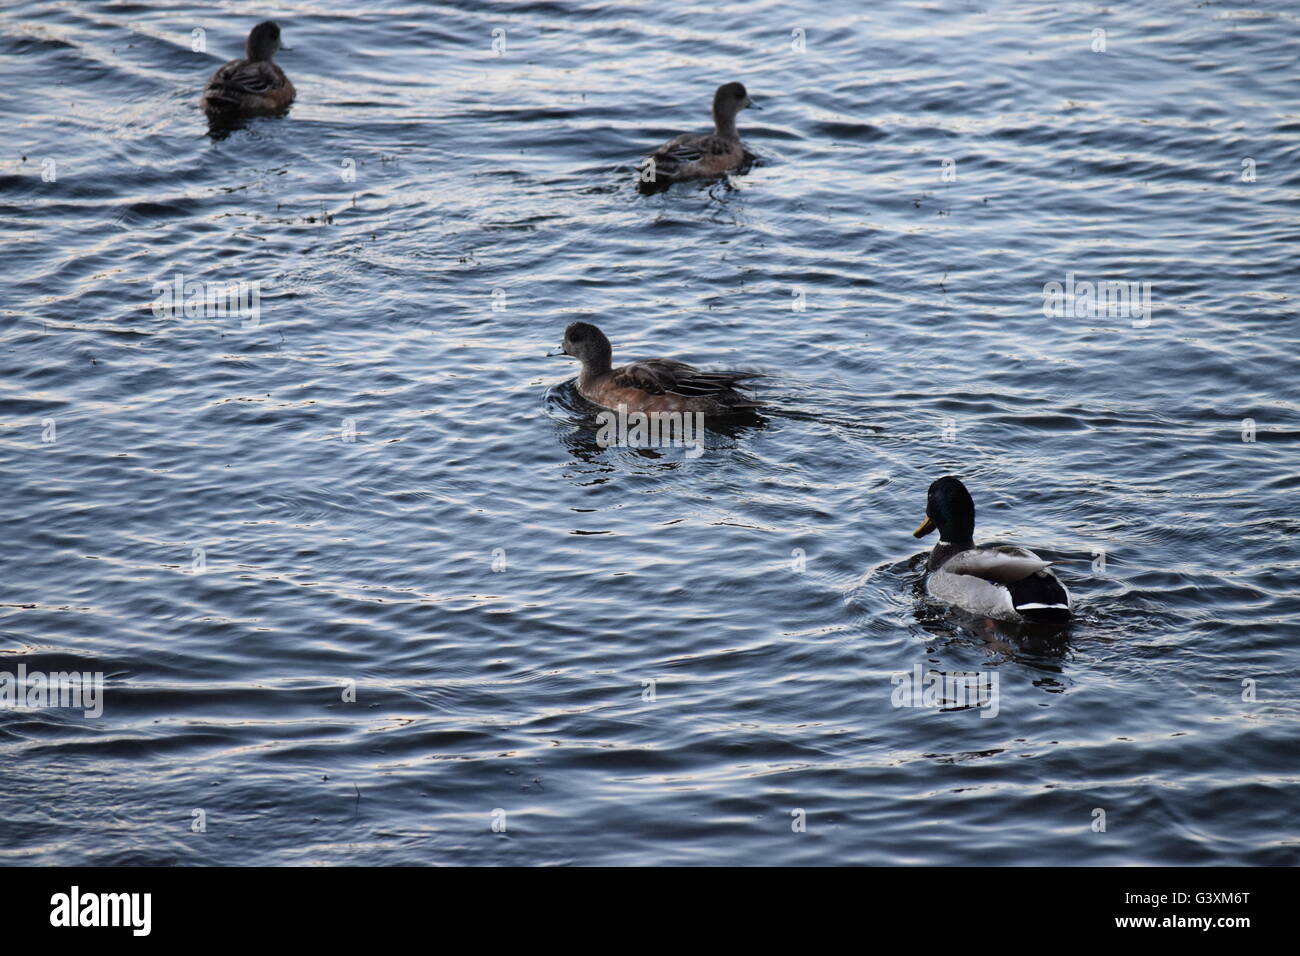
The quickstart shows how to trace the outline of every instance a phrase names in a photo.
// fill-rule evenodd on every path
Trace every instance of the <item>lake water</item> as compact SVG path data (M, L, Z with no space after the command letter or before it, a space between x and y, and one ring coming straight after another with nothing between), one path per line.
M7 273L0 311L0 483L5 493L0 671L103 673L103 715L61 708L0 711L0 862L11 864L1293 864L1300 862L1296 533L1300 127L1295 68L1300 29L1294 4L855 3L411 2L188 5L12 2L0 15L0 217ZM764 372L761 420L710 432L704 449L602 447L567 360L545 357L577 318L601 325L623 359L658 355ZM912 538L932 479L961 475L978 503L977 540L1014 541L1052 559L1078 610L1066 633L1027 634L935 607L919 588L925 543ZM298 100L291 113L213 138L196 104L207 77L266 15L281 23ZM739 117L755 166L732 181L637 194L637 162L672 134L705 128L714 87L741 80L762 109ZM996 707L895 707L897 680L965 672L997 685ZM1133 314L1050 306L1050 283L1138 282ZM177 277L248 292L245 315L154 308Z

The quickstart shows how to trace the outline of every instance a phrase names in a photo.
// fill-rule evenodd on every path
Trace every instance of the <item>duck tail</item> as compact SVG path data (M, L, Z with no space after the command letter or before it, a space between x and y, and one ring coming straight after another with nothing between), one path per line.
M647 180L638 173L637 190L643 195L654 195L668 190L676 180L659 171L653 180Z
M1053 626L1063 626L1069 622L1071 617L1071 612L1069 607L1065 605L1057 605L1053 606L1022 606L1015 608L1026 621L1033 624Z
M239 94L223 86L209 86L205 92L200 105L202 110L210 116L215 115L221 115L238 111L240 101Z
M669 153L661 151L648 156L637 169L638 189L642 194L651 195L665 191L674 183L680 181L681 170L679 160Z
M1059 626L1068 622L1071 616L1071 599L1065 587L1050 571L1040 570L1026 578L1008 585L1015 610L1027 621L1039 624Z

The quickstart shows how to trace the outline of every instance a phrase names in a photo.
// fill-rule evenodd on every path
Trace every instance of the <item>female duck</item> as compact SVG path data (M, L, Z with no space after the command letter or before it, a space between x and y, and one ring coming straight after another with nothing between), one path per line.
M927 560L927 591L933 598L983 616L1006 620L1022 620L1058 624L1066 622L1071 612L1071 599L1064 585L1047 569L1050 564L1026 549L1013 547L977 548L972 541L976 507L967 489L959 479L949 476L934 481L929 488L925 519L913 534L919 539L937 528L941 538Z
M743 165L747 159L736 128L736 117L741 108L757 108L742 83L732 82L720 86L715 93L712 110L715 128L712 134L682 134L661 147L642 165L639 186L642 192L653 193L667 188L672 182L720 176Z
M737 383L758 377L762 374L731 371L702 371L682 362L661 358L643 360L619 367L611 367L612 348L606 336L596 326L583 322L574 322L566 329L561 350L551 355L562 354L577 358L582 364L577 386L580 394L589 401L608 409L623 407L628 413L697 412L716 415L737 413L763 406L736 390Z
M296 94L295 88L272 58L282 47L279 26L273 21L265 21L252 28L246 43L246 58L229 61L214 73L203 95L200 106L210 119L230 119L263 115L277 115L284 112L294 101Z

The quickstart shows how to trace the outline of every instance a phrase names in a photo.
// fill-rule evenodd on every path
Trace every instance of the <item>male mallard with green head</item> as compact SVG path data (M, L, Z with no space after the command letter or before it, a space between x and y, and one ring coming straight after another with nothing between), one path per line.
M913 534L919 539L938 528L941 539L928 557L926 589L937 600L980 615L1003 620L1020 620L1057 624L1069 619L1072 601L1066 588L1048 569L1051 563L1020 547L977 548L972 541L976 510L971 496L961 480L948 475L933 482L928 491L926 518Z

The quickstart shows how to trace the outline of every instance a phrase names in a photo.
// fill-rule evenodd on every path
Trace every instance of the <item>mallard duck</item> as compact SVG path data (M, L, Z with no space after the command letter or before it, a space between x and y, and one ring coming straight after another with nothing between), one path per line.
M246 58L229 61L212 75L201 100L201 109L213 120L232 119L262 115L276 115L285 111L295 99L296 89L272 58L282 48L280 29L273 20L257 24L250 32L246 42Z
M582 366L577 385L579 393L587 400L608 409L624 408L628 412L699 412L709 414L729 414L762 407L762 403L752 400L735 389L741 381L761 377L761 373L730 371L702 371L682 362L663 358L648 359L615 368L612 364L612 346L600 328L585 322L574 322L567 327L560 350L549 355L565 355L579 359Z
M925 519L913 534L918 539L938 528L941 538L928 557L926 589L933 598L980 615L998 619L1061 623L1069 618L1072 603L1066 587L1047 569L1051 565L1029 550L1017 547L977 548L973 542L975 508L972 497L960 479L946 475L929 486Z
M736 117L739 111L746 108L758 109L741 83L731 82L719 87L715 93L712 110L715 131L708 134L682 134L657 149L642 167L639 186L642 192L659 192L675 182L694 179L718 177L743 165L747 158L736 128Z

